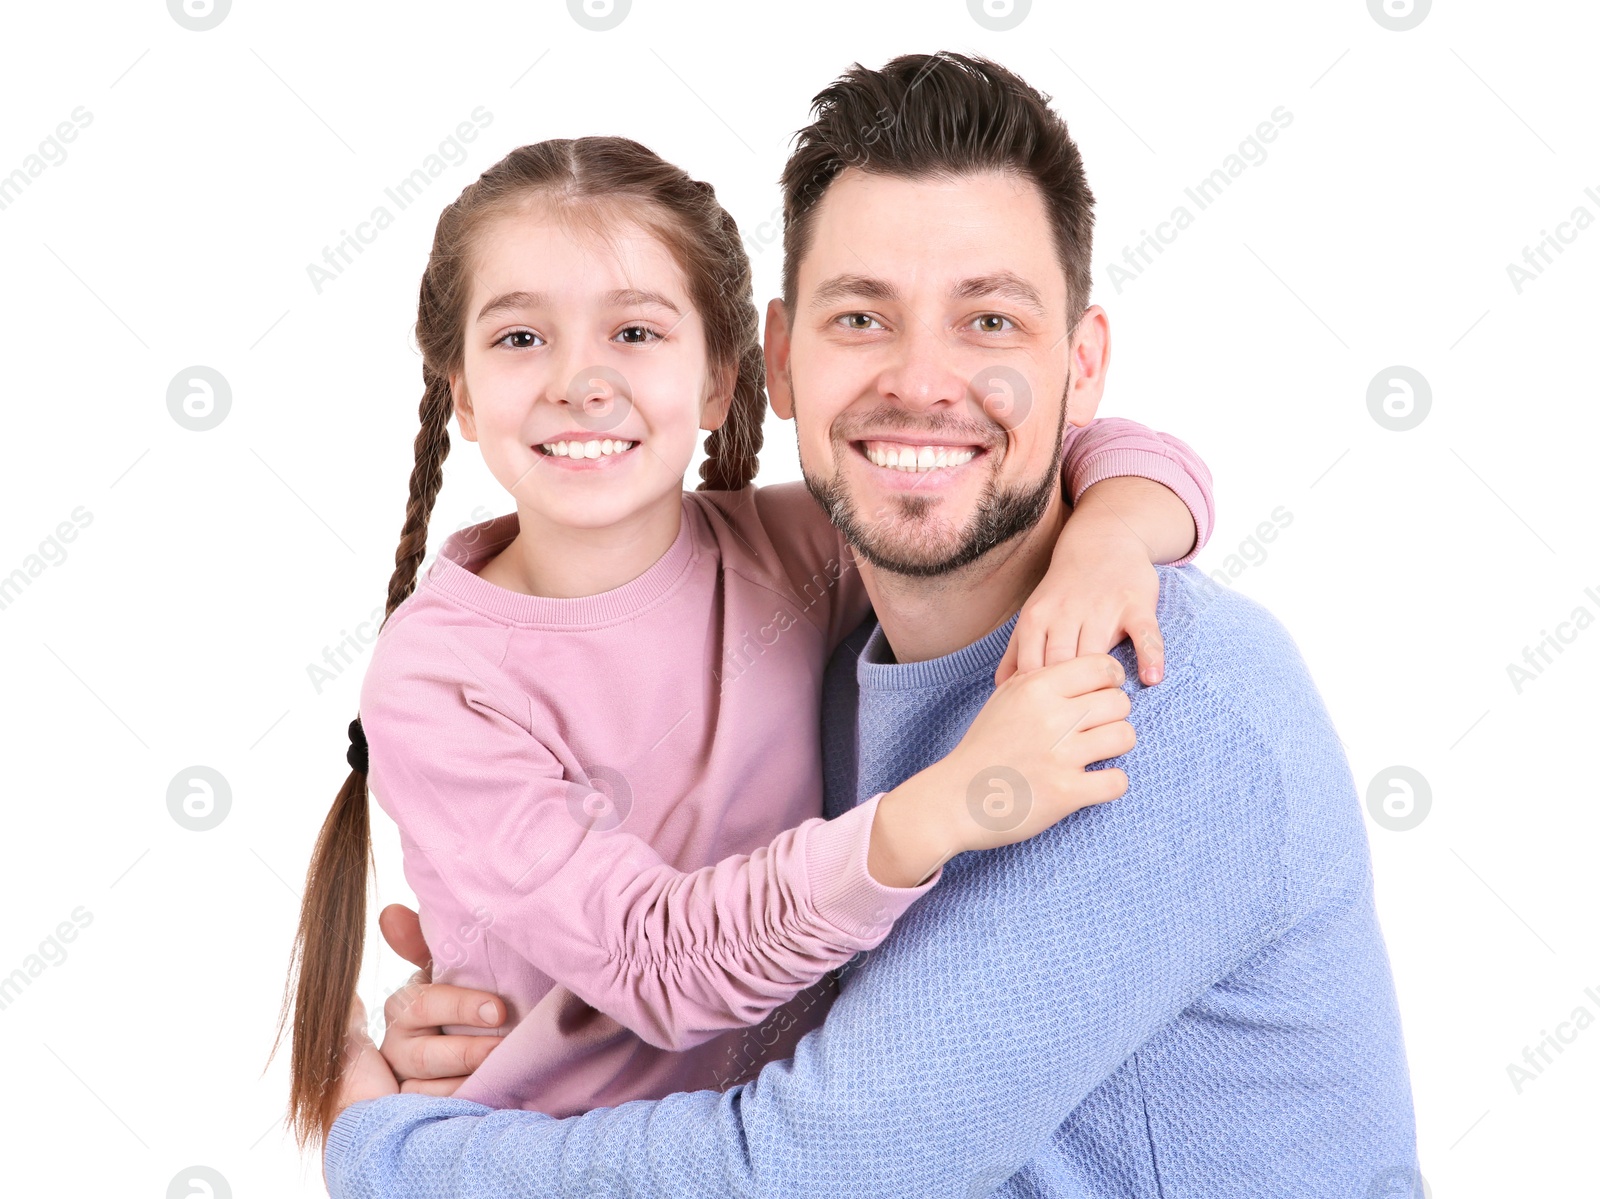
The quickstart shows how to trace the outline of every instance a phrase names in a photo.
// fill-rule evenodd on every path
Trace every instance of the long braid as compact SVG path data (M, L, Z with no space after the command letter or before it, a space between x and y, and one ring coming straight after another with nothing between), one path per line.
M368 876L373 867L366 768L353 764L320 830L311 857L290 968L294 999L289 1122L301 1147L330 1129L348 1032L349 998L356 994L365 938ZM414 443L415 464L410 478L410 495L390 585L384 622L412 592L425 551L429 518L443 479L442 464L450 449L448 426L452 405L448 380L424 367L425 389L419 412L422 425ZM273 1053L289 1019L291 987L286 986ZM365 754L365 739L357 717L350 728Z
M385 621L414 590L420 566L425 556L430 517L443 480L443 464L450 450L449 423L453 408L449 380L424 366L425 391L419 408L421 426L414 442L414 464L410 479L410 492L405 519L395 555L395 569L389 581Z
M733 398L725 422L707 437L697 490L739 490L751 484L759 468L759 454L763 445L766 405L764 356L759 338L759 322L752 298L752 272L734 218L717 204L710 185L697 182L718 219L719 260L727 266L718 284L725 296L742 298L742 303L728 305L738 314L733 334L739 347Z

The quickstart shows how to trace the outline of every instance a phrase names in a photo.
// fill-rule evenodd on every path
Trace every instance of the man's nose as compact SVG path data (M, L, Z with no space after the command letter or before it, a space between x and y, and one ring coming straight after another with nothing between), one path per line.
M969 381L959 368L956 348L932 326L914 318L896 342L879 380L879 391L884 398L911 409L922 410L941 405L954 406L969 398Z

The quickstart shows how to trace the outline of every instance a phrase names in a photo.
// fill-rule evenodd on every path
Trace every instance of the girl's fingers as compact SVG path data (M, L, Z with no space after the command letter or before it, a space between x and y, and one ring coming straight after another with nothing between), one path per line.
M1079 655L1108 653L1120 639L1118 635L1121 630L1120 622L1113 618L1098 617L1085 621L1079 633L1077 647Z
M1118 687L1106 687L1082 697L1072 710L1071 736L1074 740L1068 747L1068 755L1079 767L1100 759L1089 755L1089 751L1106 747L1104 735L1097 739L1091 739L1090 733L1115 725L1124 725L1131 709L1131 702L1127 694Z
M1086 765L1122 756L1132 750L1137 740L1131 724L1123 719L1084 730L1074 749Z
M1118 798L1127 792L1128 780L1125 772L1119 768L1110 767L1099 770L1085 772L1084 785L1081 790L1085 795L1085 805L1097 804Z
M1132 619L1128 623L1127 633L1136 653L1140 681L1147 686L1159 683L1164 676L1164 642L1157 622L1153 616Z
M1081 626L1075 621L1071 623L1064 623L1050 634L1043 647L1040 666L1048 666L1071 660L1079 655L1079 645L1081 634Z
M1045 635L1047 627L1043 621L1023 617L1019 619L1012 639L1017 648L1016 669L1018 673L1026 673L1039 669L1043 664Z
M402 1093L415 1094L422 1094L441 1097L447 1097L453 1094L466 1079L464 1076L450 1078L436 1079L411 1079L402 1083L400 1089Z
M1013 633L1009 641L1005 652L996 670L995 683L997 688L1017 671L1017 666L1019 647L1018 631L1014 628Z

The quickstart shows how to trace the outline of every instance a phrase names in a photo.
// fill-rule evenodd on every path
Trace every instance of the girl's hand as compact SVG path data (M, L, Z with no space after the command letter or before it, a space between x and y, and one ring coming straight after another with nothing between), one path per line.
M1068 516L1053 553L1050 569L1022 608L1006 652L995 674L997 686L1015 673L1031 671L1085 654L1106 653L1126 635L1136 651L1140 682L1148 686L1161 682L1164 672L1164 645L1156 618L1159 580L1152 563L1172 562L1189 553L1197 535L1194 519L1184 501L1164 485L1141 477L1119 476L1101 480L1085 489Z
M1015 677L996 688L952 752L880 798L869 845L868 871L876 881L895 888L921 885L943 863L960 852L993 848L1029 839L1084 807L1116 799L1128 789L1126 774L1119 768L1086 769L1090 764L1126 754L1135 746L1135 731L1126 719L1132 704L1121 686L1126 676L1120 663L1108 655L1090 655Z
M1140 681L1148 686L1161 682L1164 670L1164 646L1156 616L1159 580L1143 543L1132 535L1076 534L1069 520L1044 579L1025 603L995 677L997 686L1015 673L1027 672L1085 655L1106 653L1126 636L1136 650Z

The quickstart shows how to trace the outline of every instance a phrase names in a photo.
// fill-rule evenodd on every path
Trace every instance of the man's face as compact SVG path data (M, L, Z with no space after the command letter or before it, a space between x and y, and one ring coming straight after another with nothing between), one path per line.
M850 167L835 178L814 212L811 242L798 270L795 308L786 323L781 303L774 301L768 317L769 384L777 412L795 417L801 465L808 486L857 550L873 566L907 575L937 575L966 564L1037 523L1056 494L1069 369L1074 351L1066 280L1043 199L1033 182L1002 172L911 179L869 174ZM1098 371L1087 412L1073 411L1074 424L1088 421L1098 396Z

